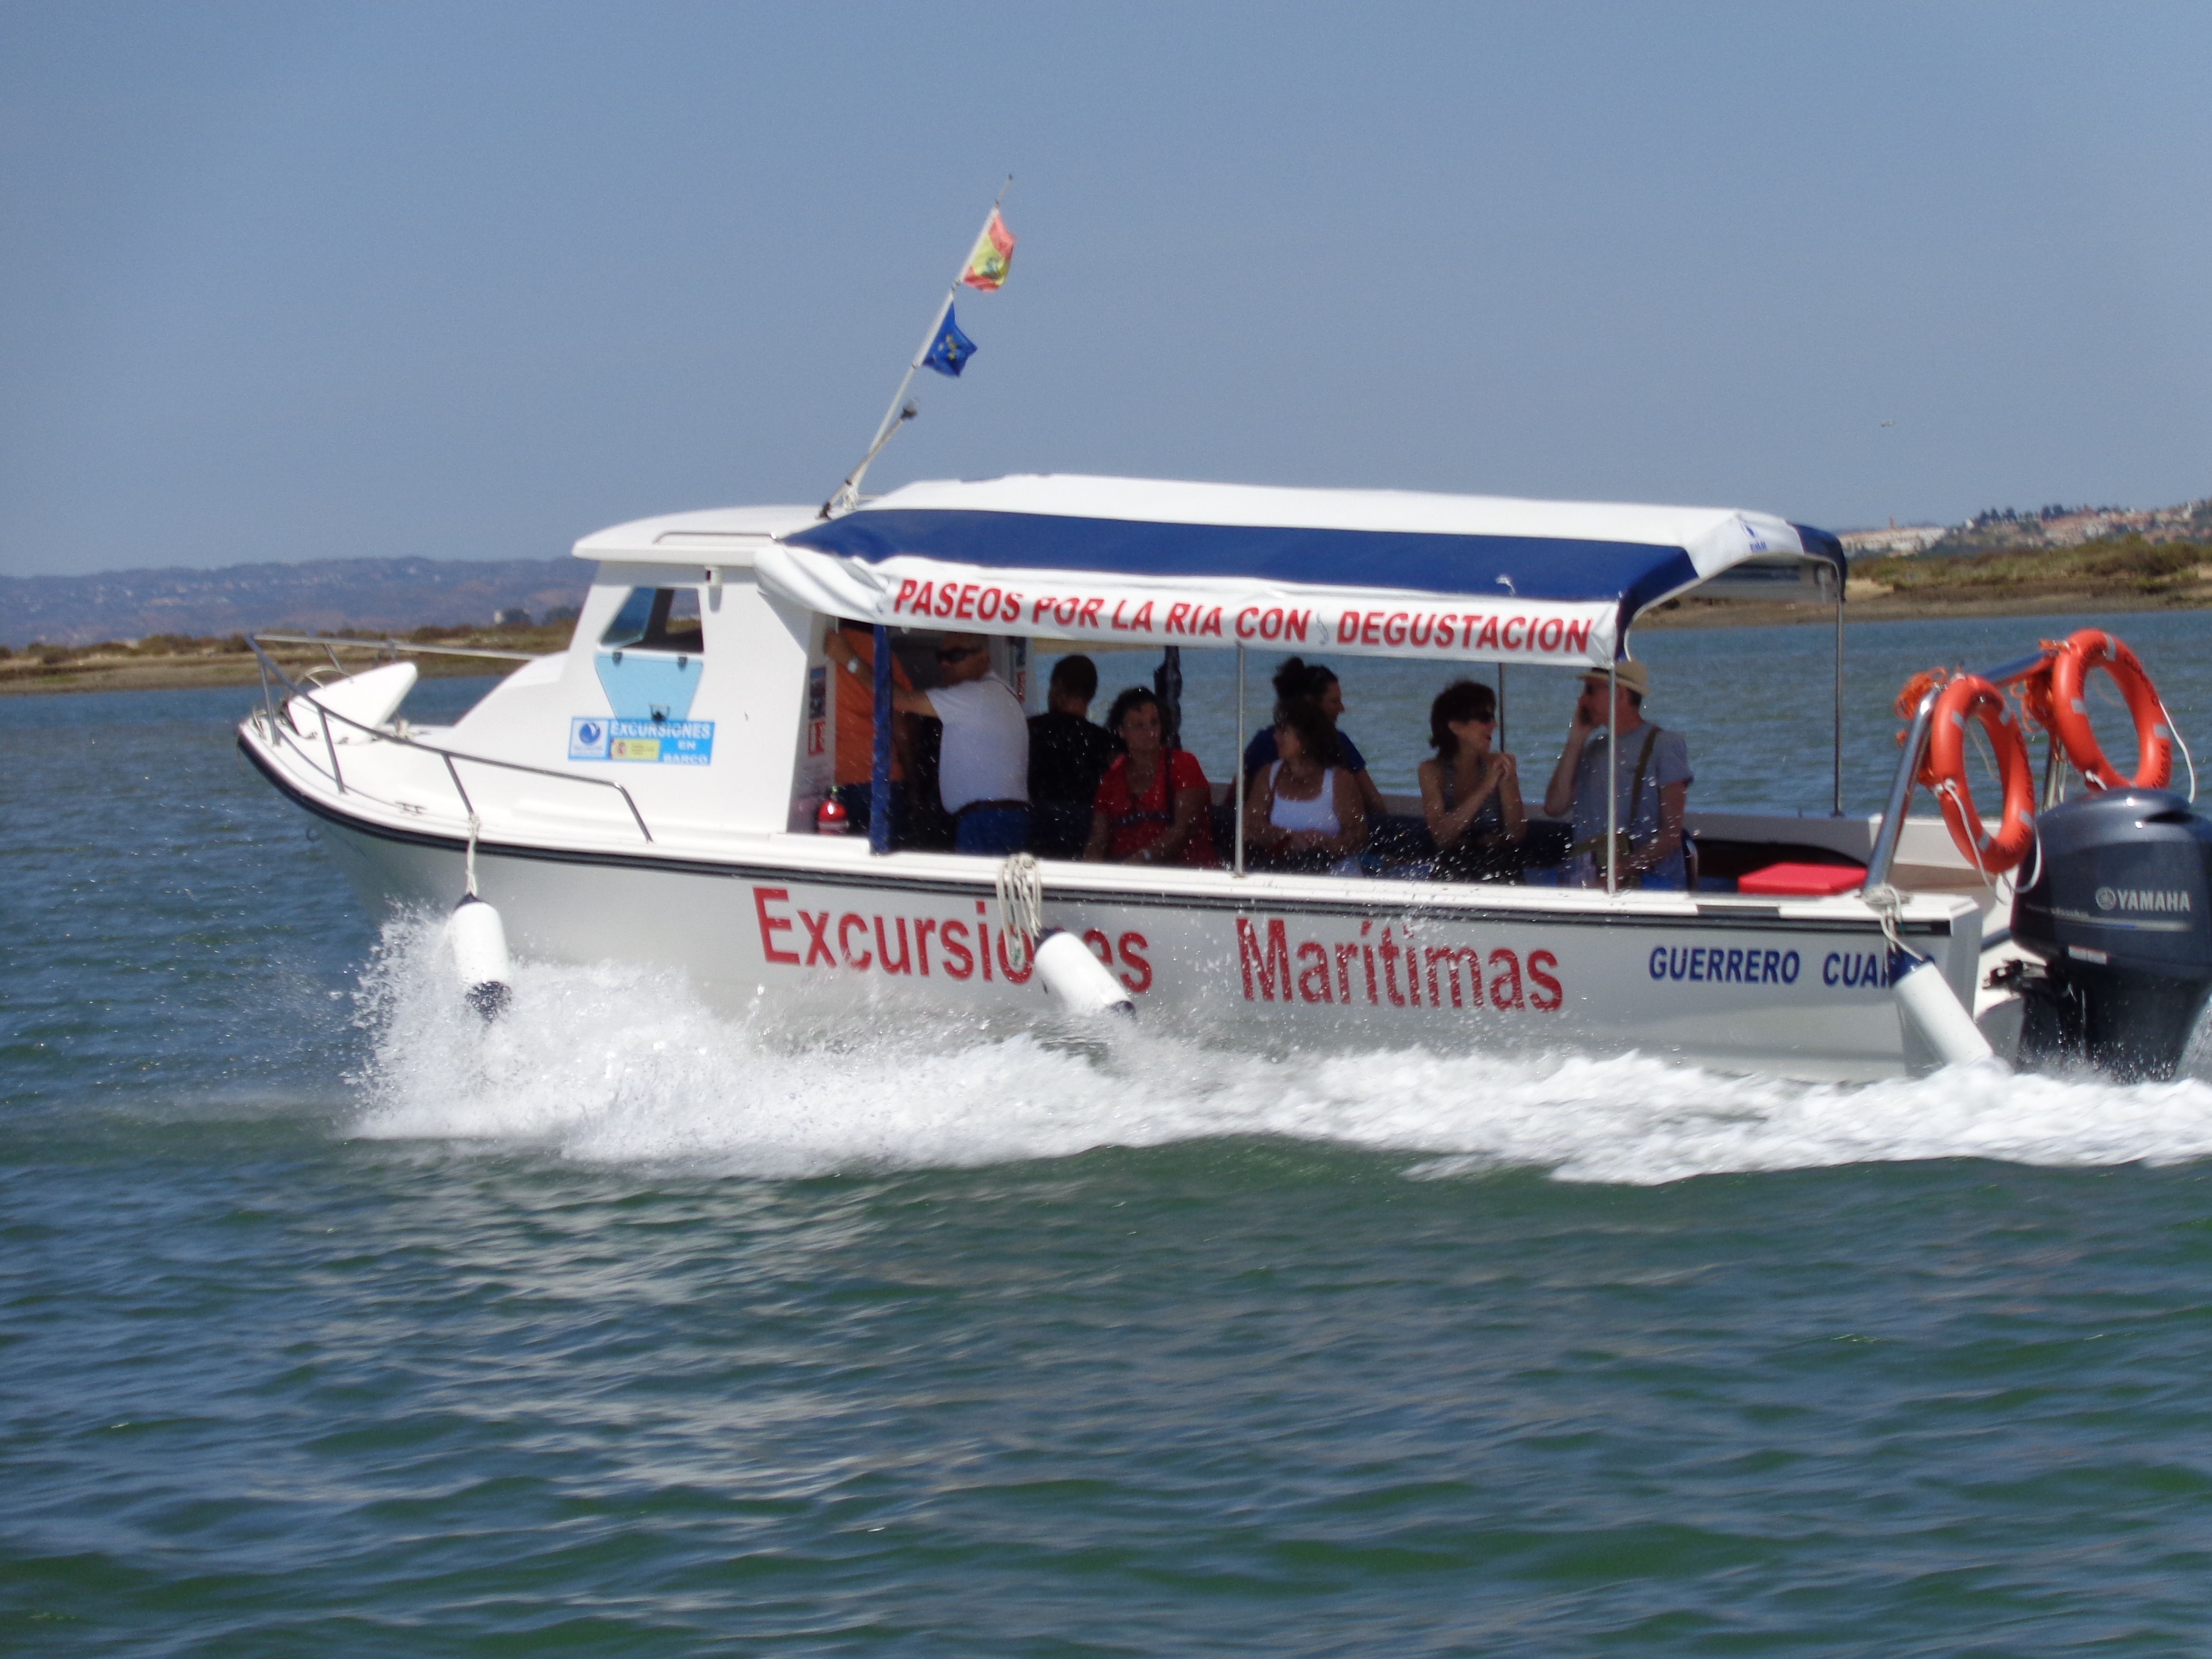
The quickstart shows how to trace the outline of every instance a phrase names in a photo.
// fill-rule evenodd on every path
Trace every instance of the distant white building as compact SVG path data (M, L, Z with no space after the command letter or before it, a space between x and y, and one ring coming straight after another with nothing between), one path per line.
M1912 556L1924 552L1948 532L1948 526L1921 525L1899 527L1893 520L1887 528L1844 532L1839 538L1850 556Z

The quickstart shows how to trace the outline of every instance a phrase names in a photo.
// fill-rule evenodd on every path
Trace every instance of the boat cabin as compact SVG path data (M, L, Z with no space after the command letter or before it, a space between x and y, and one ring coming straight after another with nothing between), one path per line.
M808 834L838 772L833 676L823 638L838 617L875 626L925 686L935 644L952 629L987 635L994 669L1033 714L1043 708L1042 659L1072 651L1151 652L1170 702L1181 652L1194 649L1283 654L1416 657L1449 668L1489 663L1583 672L1613 663L1637 615L1682 592L1840 605L1844 560L1834 538L1765 515L1732 511L1048 476L908 486L834 520L801 506L709 510L638 520L584 538L574 552L599 567L568 650L512 675L454 729L476 747L620 785L654 836ZM1831 856L1864 855L1863 823L1840 835L1807 832ZM1218 848L1230 852L1233 781L1218 782ZM619 820L619 808L603 799L565 809ZM1393 813L1418 815L1417 797L1389 799Z

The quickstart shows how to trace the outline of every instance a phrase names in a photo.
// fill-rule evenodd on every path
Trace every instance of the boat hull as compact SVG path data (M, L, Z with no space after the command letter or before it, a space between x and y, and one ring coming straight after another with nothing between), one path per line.
M1223 874L1208 891L1143 894L1085 890L1086 866L1046 866L1048 921L1079 933L1130 992L1145 1024L1233 1043L1644 1054L1725 1069L1820 1080L1863 1081L1924 1072L1935 1063L1901 1023L1884 974L1887 954L1877 925L1866 916L1790 917L1739 904L1594 905L1589 894L1547 909L1540 890L1512 890L1489 909L1468 908L1469 890L1385 883L1301 896L1291 882L1242 884ZM903 856L811 869L805 865L487 847L478 852L478 890L501 909L518 959L578 963L613 961L681 974L711 1006L813 1013L884 1001L957 1013L1049 1017L1043 993L998 924L994 861ZM430 834L395 831L302 799L325 820L324 842L372 913L448 908L463 888L463 844ZM1970 917L1959 927L1907 928L1911 943L1970 994L1979 931Z

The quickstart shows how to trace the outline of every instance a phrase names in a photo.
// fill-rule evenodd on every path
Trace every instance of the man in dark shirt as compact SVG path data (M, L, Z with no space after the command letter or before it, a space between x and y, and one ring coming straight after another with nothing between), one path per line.
M1030 718L1030 793L1032 812L1031 847L1040 857L1079 859L1089 836L1099 780L1120 749L1115 738L1087 719L1088 709L1097 691L1097 671L1089 657L1079 654L1061 658L1052 670L1048 690L1048 712Z

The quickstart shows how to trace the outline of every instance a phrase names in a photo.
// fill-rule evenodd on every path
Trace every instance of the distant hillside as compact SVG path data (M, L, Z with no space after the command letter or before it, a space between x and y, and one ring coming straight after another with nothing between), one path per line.
M566 557L488 562L375 559L241 565L213 569L142 569L79 576L0 577L0 644L18 648L34 641L67 646L162 635L222 635L258 629L408 631L423 625L489 624L497 611L520 609L539 619L550 610L580 606L592 567L585 561Z
M2142 533L2069 546L2014 547L1941 556L1894 556L1859 562L1851 571L1851 588L1869 599L1892 598L1919 604L1996 602L2027 609L2062 602L2091 605L2201 607L2212 601L2212 544L2183 541L2154 541Z
M1962 526L1954 526L1929 550L1937 554L1972 554L2066 548L2132 538L2154 544L2202 541L2212 535L2212 499L2202 499L2175 506L2153 509L2055 504L2033 510L1989 509Z
M1958 526L1897 526L1893 520L1887 529L1846 532L1840 538L1850 556L1908 556L1926 553L1941 556L2037 551L2133 538L2152 544L2212 540L2212 497L2153 509L2053 504L2036 509L1991 508Z

